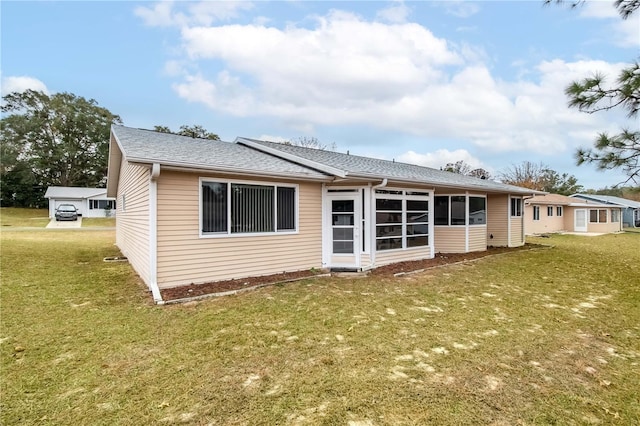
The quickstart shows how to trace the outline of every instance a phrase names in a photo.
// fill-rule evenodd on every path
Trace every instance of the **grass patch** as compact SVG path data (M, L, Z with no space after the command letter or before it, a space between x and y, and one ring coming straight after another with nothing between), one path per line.
M116 218L89 218L83 217L82 222L82 227L116 227L116 222L115 224Z
M48 217L49 212L48 209L31 209L7 207L0 207L0 226L5 227L31 227L44 228L50 221Z
M117 255L113 231L51 232L2 232L2 306L0 348L2 375L1 424L208 424L358 424L363 425L438 424L637 424L640 420L638 365L640 361L640 251L640 234L630 233L593 237L557 235L531 242L549 244L554 248L508 254L470 263L441 268L403 278L319 279L273 286L241 295L173 306L155 307L128 264L101 262L104 257Z

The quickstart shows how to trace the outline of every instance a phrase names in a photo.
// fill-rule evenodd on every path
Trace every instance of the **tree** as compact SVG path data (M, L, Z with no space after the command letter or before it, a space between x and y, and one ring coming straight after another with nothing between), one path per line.
M214 140L220 140L220 138L217 134L210 132L205 129L200 125L182 125L177 132L172 131L169 127L161 125L154 125L154 131L162 133L167 133L190 137L194 138L198 138Z
M606 84L606 76L597 72L590 77L574 82L564 90L569 100L569 106L590 114L598 112L620 108L626 110L628 118L636 118L640 109L640 62L636 59L632 64L622 70L614 84L610 86ZM640 130L624 128L618 134L610 135L606 132L600 133L594 143L593 148L587 149L581 148L576 151L575 155L578 165L593 163L599 170L616 169L622 169L628 177L625 183L632 181L637 184L640 182ZM637 11L640 7L640 0L617 0L613 3L622 19L626 19ZM554 2L563 4L563 0L545 0L545 5ZM573 8L581 4L584 0L578 0L570 3Z
M565 195L576 193L581 191L583 187L577 183L577 178L566 173L560 174L542 163L537 164L527 161L525 161L518 165L512 165L500 174L500 178L503 183L551 193L555 193Z
M321 142L315 137L299 137L281 143L288 145L304 147L323 150L336 151L336 146L335 142L330 143L326 144Z
M443 167L441 167L441 170L459 174L464 175L475 177L481 179L490 179L491 177L489 172L482 168L474 168L463 160L460 160L454 163L448 163Z
M95 100L83 98L70 93L58 93L50 96L42 92L28 90L22 93L13 92L3 97L2 112L10 114L1 119L0 138L2 145L2 201L4 205L29 206L47 204L42 198L45 188L53 185L91 187L105 185L110 129L111 124L121 124L120 117L99 106Z

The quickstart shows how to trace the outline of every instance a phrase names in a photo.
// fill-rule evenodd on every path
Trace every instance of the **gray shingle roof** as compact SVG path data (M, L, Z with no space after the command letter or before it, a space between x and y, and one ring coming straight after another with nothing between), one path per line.
M112 130L127 160L133 162L150 163L157 163L164 165L180 166L221 171L230 171L245 172L249 174L261 174L287 176L302 178L326 179L327 175L314 170L235 143L194 138L171 134L113 125Z
M619 205L630 208L640 208L640 202L634 201L619 197L605 195L587 194L574 194L570 196L576 198L589 199L594 200L602 203Z
M347 176L395 180L407 182L417 182L429 185L457 187L487 191L503 192L524 194L541 193L541 192L489 180L482 179L415 165L329 151L270 142L246 138L239 138L235 141L257 148L264 147L271 151L276 150L284 153L289 156L295 156L303 161L310 161L341 170Z

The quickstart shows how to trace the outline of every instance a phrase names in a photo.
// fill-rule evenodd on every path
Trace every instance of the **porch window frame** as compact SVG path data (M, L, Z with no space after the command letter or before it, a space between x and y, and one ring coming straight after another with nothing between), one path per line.
M433 209L434 211L434 226L441 227L483 227L487 227L487 204L488 206L487 197L485 194L458 194L455 193L451 194L434 195ZM479 198L484 199L485 209L485 219L484 223L478 223L470 224L470 198ZM460 224L451 224L452 214L452 207L451 198L453 197L462 197L465 199L464 212L464 223ZM447 197L447 224L440 224L436 223L435 198L443 198Z
M430 220L431 214L429 209L433 209L432 191L420 190L414 190L386 187L378 190L372 189L373 193L373 204L372 208L373 216L374 232L372 236L373 242L372 248L377 253L384 253L403 250L417 250L431 247L431 229ZM401 222L397 223L393 222L394 225L401 225L401 233L397 236L388 236L378 237L377 233L378 227L386 225L383 223L379 224L377 220L377 212L386 213L401 213ZM377 201L380 199L401 200L401 210L378 210ZM402 247L386 249L378 249L378 241L383 240L395 239L401 239ZM427 210L408 210L407 201L423 201L427 203ZM426 221L407 223L409 212L422 212L426 217ZM427 227L427 234L408 234L407 228L413 225L423 225ZM408 241L414 237L426 237L427 241L426 245L409 246Z
M299 201L300 196L299 192L299 184L268 181L240 180L241 179L227 179L212 177L200 177L198 185L198 216L199 238L234 238L264 236L287 235L294 235L299 233L300 208ZM257 232L233 232L232 227L232 187L234 184L241 185L250 185L268 187L273 188L273 231ZM208 231L206 233L203 229L203 198L202 189L204 183L217 183L226 185L226 231ZM294 191L294 229L288 229L278 230L278 188L292 188Z

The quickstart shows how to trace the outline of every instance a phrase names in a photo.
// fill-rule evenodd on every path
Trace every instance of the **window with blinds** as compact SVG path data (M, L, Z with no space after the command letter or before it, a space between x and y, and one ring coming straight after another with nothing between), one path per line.
M203 234L242 234L284 232L295 231L296 227L296 187L224 182L213 182L203 181L201 187L201 221Z

